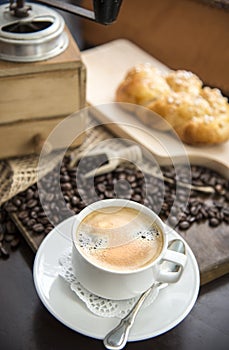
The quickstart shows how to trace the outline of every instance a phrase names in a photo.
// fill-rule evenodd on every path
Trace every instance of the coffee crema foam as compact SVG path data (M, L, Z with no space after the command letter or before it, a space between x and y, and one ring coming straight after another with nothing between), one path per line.
M125 207L108 207L93 212L83 219L76 233L77 243L79 249L86 258L97 266L111 270L122 271L136 270L149 264L155 260L161 253L163 246L163 235L161 231L148 215L142 213L136 209Z

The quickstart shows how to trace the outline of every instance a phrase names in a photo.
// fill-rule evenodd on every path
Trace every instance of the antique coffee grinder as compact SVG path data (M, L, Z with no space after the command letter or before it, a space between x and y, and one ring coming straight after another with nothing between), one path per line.
M85 68L81 59L79 50L65 23L63 18L53 7L84 17L102 24L110 24L116 20L122 0L93 0L93 11L58 0L42 0L35 3L26 2L22 0L12 0L0 6L0 158L35 153L39 152L45 139L51 131L62 119L85 106L85 99L86 77ZM79 125L76 120L76 128L83 130L84 125ZM81 142L83 140L77 140L76 144Z

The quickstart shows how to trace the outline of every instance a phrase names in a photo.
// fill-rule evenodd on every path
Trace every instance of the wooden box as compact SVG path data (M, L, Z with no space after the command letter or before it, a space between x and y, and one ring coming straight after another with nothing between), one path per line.
M19 156L39 152L44 141L57 124L69 115L85 106L86 71L81 59L80 53L78 48L67 28L66 28L69 38L69 44L67 49L61 54L51 59L44 61L32 63L19 63L0 61L0 158L15 156ZM83 131L84 126L81 117L76 122L76 127L78 131ZM83 140L81 136L73 143L73 147L77 145Z

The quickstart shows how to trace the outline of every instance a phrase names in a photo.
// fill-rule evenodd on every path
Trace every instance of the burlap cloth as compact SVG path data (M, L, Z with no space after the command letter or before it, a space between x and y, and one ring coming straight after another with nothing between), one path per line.
M20 192L25 190L32 185L37 182L38 176L38 170L37 170L39 159L39 155L34 154L26 156L23 157L0 160L0 205L1 205ZM67 153L73 157L78 154L88 149L89 147L92 148L101 141L111 137L112 134L108 131L102 126L95 126L96 124L91 118L88 122L88 127L86 133L85 138L82 144L78 147L74 149L70 149ZM46 164L45 169L39 169L39 176L46 174L53 169L59 160L59 156L57 151L56 157L52 154L46 156L51 158ZM47 164L49 165L47 168Z

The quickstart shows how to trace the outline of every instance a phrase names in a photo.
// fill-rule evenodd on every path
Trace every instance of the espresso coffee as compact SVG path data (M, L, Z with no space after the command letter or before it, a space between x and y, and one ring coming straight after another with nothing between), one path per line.
M106 269L126 272L135 270L143 267L154 261L161 253L163 246L163 235L161 231L149 216L135 209L127 207L108 207L94 211L83 219L76 233L76 240L78 248L87 259L96 265Z

